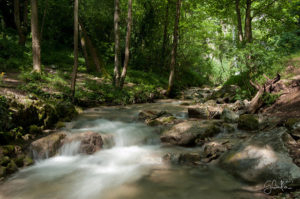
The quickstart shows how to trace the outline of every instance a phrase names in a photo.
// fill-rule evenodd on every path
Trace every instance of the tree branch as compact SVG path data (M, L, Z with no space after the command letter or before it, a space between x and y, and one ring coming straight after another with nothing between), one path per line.
M253 9L253 14L252 18L253 18L258 15L261 14L262 11L268 8L274 4L277 0L273 0L273 1L263 7L255 9Z
M258 84L252 82L252 80L250 80L250 84L258 90L262 89L261 88Z

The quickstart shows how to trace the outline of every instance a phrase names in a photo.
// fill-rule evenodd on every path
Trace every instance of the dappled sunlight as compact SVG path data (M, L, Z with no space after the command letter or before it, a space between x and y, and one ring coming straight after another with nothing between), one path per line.
M263 146L265 147L260 147L252 145L248 145L250 146L246 146L242 151L235 154L231 157L230 157L228 161L230 162L234 162L244 160L242 159L247 159L251 158L251 159L255 160L255 169L261 169L276 162L278 159L275 152L274 151L269 145Z

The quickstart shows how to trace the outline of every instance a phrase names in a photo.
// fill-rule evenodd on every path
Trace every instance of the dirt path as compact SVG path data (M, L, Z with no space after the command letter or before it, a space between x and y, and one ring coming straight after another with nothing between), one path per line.
M281 92L282 94L276 102L276 103L262 111L266 114L279 117L285 119L293 117L300 117L300 67L299 69L300 63L300 57L298 57L290 61L286 71L284 75L282 76L290 76L288 79L284 79L280 81L285 85L286 85L284 89Z

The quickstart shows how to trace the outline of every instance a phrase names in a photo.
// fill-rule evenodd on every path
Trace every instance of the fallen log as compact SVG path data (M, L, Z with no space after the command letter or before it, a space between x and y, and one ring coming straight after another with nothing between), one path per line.
M278 73L277 76L273 79L271 79L264 74L264 76L267 80L266 84L260 85L250 80L250 84L255 88L258 90L256 94L252 99L250 102L249 106L247 108L247 112L252 114L256 113L263 104L263 102L262 97L264 93L272 93L275 87L275 85L280 79L281 77Z

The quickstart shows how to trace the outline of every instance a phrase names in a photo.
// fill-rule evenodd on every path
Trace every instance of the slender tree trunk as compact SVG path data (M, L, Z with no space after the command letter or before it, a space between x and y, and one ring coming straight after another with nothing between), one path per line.
M238 32L238 38L241 43L244 39L242 27L242 19L240 9L240 0L236 0L236 6L237 22L238 22L237 26Z
M127 28L126 39L125 54L125 58L122 73L120 80L120 88L123 88L124 82L126 77L129 60L130 52L130 40L131 36L132 20L132 0L128 0L128 11Z
M48 7L48 0L45 1L45 6L43 14L42 23L41 27L40 36L41 42L43 38L43 34L45 23L46 18Z
M96 48L94 47L92 42L85 28L80 20L79 19L80 27L82 30L83 35L85 42L86 40L86 45L92 57L92 59L96 67L96 69L100 74L101 72L104 76L108 76L108 74L100 60L98 56L98 54Z
M166 47L168 39L168 32L169 16L169 8L170 0L168 0L166 7L165 17L164 32L163 36L162 51L162 59L165 60L165 55Z
M169 97L172 92L173 87L174 83L175 67L176 63L177 49L178 40L179 30L180 10L181 6L181 0L177 0L176 9L176 13L174 29L173 47L172 48L171 58L170 69L169 84L167 92L167 94Z
M252 41L252 19L251 12L252 0L247 0L246 3L246 9L245 26L245 39L247 43L251 43Z
M92 66L91 66L87 50L86 46L86 42L84 37L81 25L79 25L80 40L83 53L85 59L86 67L88 71L91 71Z
M74 103L75 92L75 88L77 75L78 65L78 26L78 0L75 0L74 3L74 66L72 76L72 81L71 85L72 97Z
M117 87L121 86L120 85L120 48L120 32L119 28L120 14L120 4L119 0L115 0L115 4L114 21L114 25L115 43L115 55L114 66L114 70L113 85Z
M33 71L40 73L41 71L41 53L39 36L38 21L38 9L37 0L31 0L31 7L32 11L31 16L31 22L32 40L32 45L33 63Z
M6 36L6 32L5 31L6 27L4 19L2 17L1 21L1 25L2 31L3 40L7 40Z
M20 10L20 0L14 0L14 18L16 26L18 32L19 40L19 45L24 46L25 46L26 37L23 31L22 24L21 25Z

